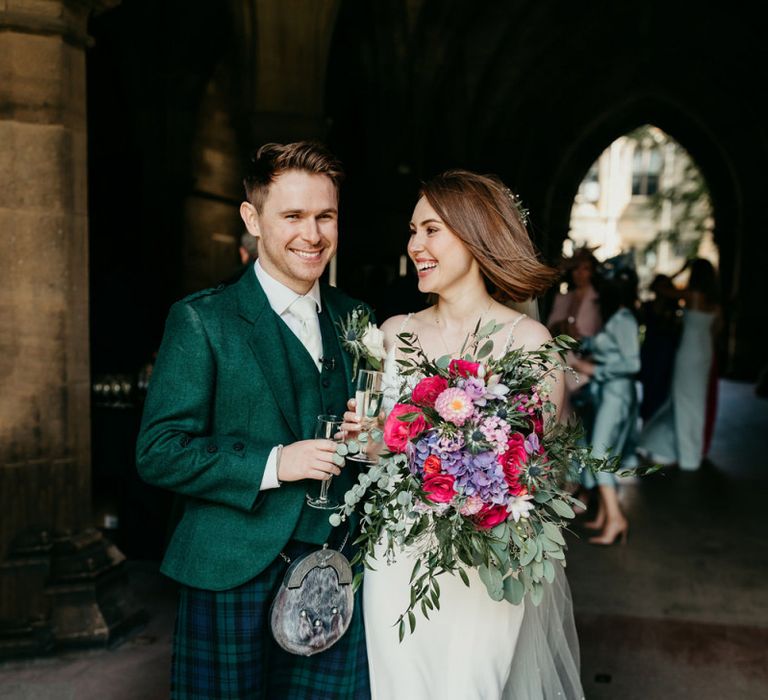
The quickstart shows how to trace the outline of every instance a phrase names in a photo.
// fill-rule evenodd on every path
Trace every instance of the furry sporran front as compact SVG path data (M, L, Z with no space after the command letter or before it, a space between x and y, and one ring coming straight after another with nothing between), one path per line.
M353 572L348 560L341 552L330 548L325 544L321 550L317 550L297 559L290 565L271 607L270 616L272 633L277 644L287 652L303 656L310 656L326 650L338 641L348 629L354 609L354 595L352 589Z

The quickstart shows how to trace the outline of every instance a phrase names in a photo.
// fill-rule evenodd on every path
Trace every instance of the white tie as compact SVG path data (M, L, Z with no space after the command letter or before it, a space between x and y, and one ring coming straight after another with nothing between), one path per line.
M290 305L289 310L294 317L299 320L299 338L312 358L315 364L319 366L319 362L322 354L322 341L319 331L319 326L317 318L317 307L316 302L312 297L306 296L300 296Z

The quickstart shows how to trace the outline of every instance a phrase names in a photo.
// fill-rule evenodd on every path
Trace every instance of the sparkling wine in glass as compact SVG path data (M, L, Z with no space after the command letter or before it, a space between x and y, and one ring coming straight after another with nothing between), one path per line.
M343 443L343 436L341 432L342 418L335 415L319 415L316 422L315 435L315 439L322 439L331 440L337 443ZM320 482L320 490L317 496L307 493L306 498L308 505L314 508L326 510L338 509L339 505L335 499L331 498L328 493L332 476L329 475L328 478ZM340 458L341 462L338 466L343 466L343 458Z
M368 437L372 428L376 426L377 420L382 407L383 395L383 372L374 370L360 370L357 375L355 396L356 404L356 413L361 419L361 437L364 433ZM357 454L348 455L348 459L370 464L378 460L370 459L364 450L360 450Z

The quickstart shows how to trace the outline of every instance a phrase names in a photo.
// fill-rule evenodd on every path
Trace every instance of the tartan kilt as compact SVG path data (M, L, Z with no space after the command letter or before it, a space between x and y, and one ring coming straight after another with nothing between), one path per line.
M238 587L222 591L211 591L181 586L173 646L171 697L175 700L313 700L323 698L338 700L370 700L370 689L362 610L362 587L356 592L353 618L345 635L327 651L306 657L289 654L280 648L272 637L269 621L270 607L289 565L279 557L267 569L250 581ZM285 551L291 559L315 549L317 545L291 542Z

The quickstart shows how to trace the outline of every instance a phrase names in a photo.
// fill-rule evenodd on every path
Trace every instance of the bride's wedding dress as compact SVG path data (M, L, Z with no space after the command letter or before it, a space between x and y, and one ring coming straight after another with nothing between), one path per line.
M576 700L583 697L579 676L578 644L569 589L562 567L554 567L558 573L553 585L547 587L544 599L538 607L527 601L517 606L490 598L475 569L468 569L470 587L452 575L440 576L440 610L430 611L430 620L425 620L418 611L415 634L407 632L400 644L396 623L400 614L407 610L410 589L409 581L414 562L407 550L399 552L394 563L387 565L383 545L378 548L374 571L365 570L363 604L372 696L373 700L499 700ZM418 377L400 377L393 347L385 363L385 410L390 411L407 380L412 387Z

